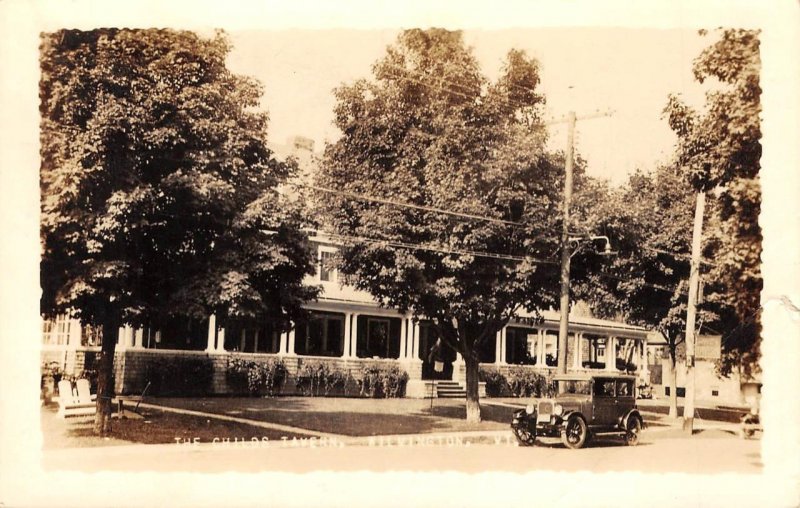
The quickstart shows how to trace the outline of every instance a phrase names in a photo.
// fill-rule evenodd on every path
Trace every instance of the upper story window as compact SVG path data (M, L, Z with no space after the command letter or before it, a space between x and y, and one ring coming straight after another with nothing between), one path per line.
M338 279L338 274L334 264L335 249L321 246L319 249L319 255L318 259L319 263L319 273L320 281L327 282L336 282Z
M68 339L70 332L70 325L71 325L69 317L65 315L59 315L53 320L44 320L43 325L43 344L48 345L65 345L68 343Z

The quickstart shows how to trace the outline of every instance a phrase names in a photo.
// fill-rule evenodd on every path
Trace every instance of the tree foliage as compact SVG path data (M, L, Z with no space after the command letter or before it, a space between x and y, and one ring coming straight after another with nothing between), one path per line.
M313 269L304 236L299 233L300 215L276 190L296 169L275 159L266 144L267 114L254 112L262 91L252 79L231 74L224 65L230 46L222 32L209 40L187 31L105 29L90 31L63 30L41 36L41 168L42 314L70 313L86 324L104 326L98 402L109 397L116 328L125 323L157 327L174 314L202 319L215 312L222 321L228 316L273 317L280 328L301 311L299 303L315 294L300 282Z
M49 314L71 310L86 323L102 323L105 314L116 314L124 322L143 324L159 320L164 312L202 317L214 312L224 315L288 314L310 293L299 284L311 267L302 236L296 232L299 216L275 190L295 168L275 160L266 145L267 115L253 111L262 93L258 83L227 71L224 60L230 46L222 33L207 41L192 33L166 30L61 31L43 36L41 96L42 132L42 312Z
M539 77L538 63L520 51L510 50L501 77L492 83L483 75L471 50L465 46L460 33L433 29L404 31L373 68L373 77L337 88L336 124L343 133L341 140L327 146L318 181L323 186L384 199L520 223L516 225L458 218L433 211L357 200L343 195L326 195L318 202L325 227L342 238L341 270L352 284L373 294L381 303L432 321L442 339L463 355L467 366L468 410L468 418L474 418L477 405L477 365L480 348L505 324L520 306L533 310L556 304L554 266L537 262L532 257L551 257L556 250L561 161L544 153L545 135L540 122L540 109L545 100L538 91ZM479 252L528 257L523 262L467 254ZM474 394L470 382L474 373Z
M760 64L758 32L753 30L730 29L721 31L716 41L703 51L695 61L693 68L695 77L701 84L710 81L715 85L707 92L703 110L693 109L674 96L670 96L666 111L670 125L679 137L677 150L678 162L690 171L690 181L696 189L710 191L715 197L713 211L707 226L709 233L704 243L704 255L714 260L715 265L707 278L720 289L718 300L734 309L728 321L731 325L724 344L726 355L723 372L740 363L748 372L757 363L760 326L760 293L762 286L760 263L762 234L758 221L761 199L759 178L761 149L760 110Z

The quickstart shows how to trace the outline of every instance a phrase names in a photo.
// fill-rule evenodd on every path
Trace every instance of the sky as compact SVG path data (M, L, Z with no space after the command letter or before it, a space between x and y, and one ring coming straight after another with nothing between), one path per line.
M682 29L539 28L535 29L469 30L464 32L465 43L472 47L484 73L492 80L496 79L509 48L523 49L541 63L541 89L547 98L546 118L560 118L571 110L580 115L609 110L613 116L577 122L576 149L588 162L587 173L620 184L635 169L651 170L658 162L669 161L676 140L662 114L669 93L678 93L691 104L702 105L703 88L693 80L691 62L713 39L699 36L695 30ZM283 144L292 136L301 135L315 140L315 151L321 151L325 142L335 141L340 134L332 122L335 102L332 91L336 86L371 76L371 66L385 54L386 47L395 41L398 30L283 30L230 32L233 49L227 62L232 71L257 78L266 87L262 105L270 114L269 138L272 143ZM562 123L550 127L550 148L561 149L566 146L566 128Z

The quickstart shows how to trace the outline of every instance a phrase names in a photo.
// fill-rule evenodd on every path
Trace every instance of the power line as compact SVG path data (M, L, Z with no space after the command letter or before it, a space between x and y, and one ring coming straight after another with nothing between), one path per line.
M289 183L289 185L307 188L318 191L347 197L358 200L375 202L388 205L411 208L430 212L470 219L496 223L507 225L524 227L526 224L520 222L501 219L483 216L461 212L457 212L429 206L396 201L359 194L347 191L337 190L304 183Z

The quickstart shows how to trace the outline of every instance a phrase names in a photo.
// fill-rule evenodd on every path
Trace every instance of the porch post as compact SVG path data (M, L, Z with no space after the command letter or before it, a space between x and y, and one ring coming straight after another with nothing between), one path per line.
M616 337L610 335L607 340L605 358L605 371L616 371Z
M206 352L213 352L216 347L215 342L217 330L216 325L216 319L215 314L210 314L209 319L207 337L207 345Z
M225 327L219 327L216 336L216 352L225 352Z
M399 359L406 359L406 352L407 338L406 334L407 326L407 318L404 316L402 316L400 322L400 334L399 355Z
M501 330L500 343L500 364L506 364L507 360L506 361L507 355L507 327L503 327Z
M81 338L82 328L79 320L75 319L69 319L69 332L67 336L67 344L66 342L67 349L74 350L78 348L81 342Z
M144 348L143 347L143 329L144 328L140 327L134 330L134 337L133 348L138 349Z
M288 338L287 339L287 354L294 356L295 354L295 328L293 327L287 334Z
M351 324L351 320L353 313L345 313L344 334L344 339L342 357L345 358L350 358L351 340L352 342L351 333L352 329Z
M117 350L125 350L127 347L127 340L126 327L122 326L118 328L117 345Z
M502 330L504 329L500 329L496 334L495 360L494 365L501 365L501 352Z
M575 332L575 354L574 356L575 360L574 364L575 369L582 369L582 346L583 332Z
M357 351L358 329L358 321L359 313L352 313L351 336L349 345L348 350L348 356L353 357L357 357Z
M413 323L412 340L412 359L419 359L420 335L420 329L419 322L417 321Z

